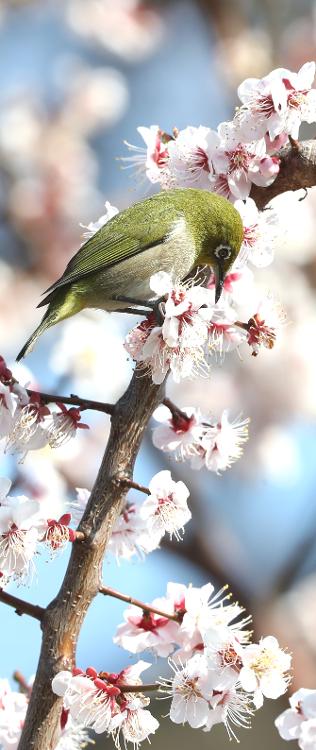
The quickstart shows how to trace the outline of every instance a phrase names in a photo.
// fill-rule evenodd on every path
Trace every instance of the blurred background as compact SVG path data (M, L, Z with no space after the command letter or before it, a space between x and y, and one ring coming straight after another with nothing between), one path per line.
M141 184L131 172L123 170L118 157L127 154L123 140L138 144L137 126L156 124L170 133L174 126L205 125L215 128L221 120L231 119L237 102L236 87L247 76L261 77L278 65L296 70L306 61L316 58L316 4L308 0L185 0L141 2L137 0L1 0L0 15L0 351L19 380L56 393L74 394L114 402L127 386L133 369L121 344L134 319L106 313L83 313L46 333L24 365L13 365L16 354L41 317L36 309L41 292L61 274L67 262L82 241L81 223L86 224L103 213L105 199L121 209L149 193L148 183ZM217 416L228 407L233 418L241 414L251 417L250 436L242 459L220 478L206 471L192 473L183 465L170 463L152 447L149 430L136 465L135 479L145 485L156 471L166 467L189 485L194 519L186 530L183 544L170 544L141 562L120 565L109 559L104 562L104 582L146 602L164 594L168 580L201 585L210 580L218 587L228 582L239 601L253 614L256 638L272 633L293 653L294 669L293 689L316 686L316 460L316 357L315 352L316 326L316 189L300 202L301 192L276 199L284 222L284 238L272 267L256 271L260 284L277 292L286 309L289 322L275 350L261 352L258 359L228 355L223 366L214 367L212 380L168 386L168 395L179 405L198 405ZM110 427L106 417L85 412L91 431L79 431L77 438L62 449L31 452L21 465L11 456L1 455L1 476L11 477L16 491L48 498L59 508L76 487L92 487ZM128 663L129 656L110 642L125 605L99 598L90 609L80 639L77 665L117 671ZM0 675L7 678L18 668L28 677L35 672L41 636L37 623L1 605L2 640ZM277 749L283 745L271 721L287 705L287 699L268 703L255 717L252 730L238 732L244 748L266 748L268 741ZM193 740L202 748L216 740L218 748L226 748L229 741L222 726L216 727L212 737L170 724L166 719L151 746L170 748L178 741L188 748ZM38 575L30 591L17 593L45 606L58 590L67 562L66 552L52 563L38 561ZM156 674L166 673L166 663L155 663ZM160 704L157 713L166 714L166 704ZM97 748L109 744L103 737Z

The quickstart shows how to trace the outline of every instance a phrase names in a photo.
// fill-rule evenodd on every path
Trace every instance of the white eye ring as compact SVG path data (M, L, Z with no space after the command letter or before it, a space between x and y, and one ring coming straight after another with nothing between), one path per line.
M232 250L230 246L222 244L220 244L220 245L216 247L214 251L214 255L220 260L226 260L231 256Z

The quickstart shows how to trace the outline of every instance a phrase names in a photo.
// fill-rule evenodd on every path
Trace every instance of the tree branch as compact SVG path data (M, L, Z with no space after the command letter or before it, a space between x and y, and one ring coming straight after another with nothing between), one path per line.
M143 612L147 613L151 612L161 617L178 622L181 622L183 613L179 612L174 614L170 614L160 610L132 597L128 595L123 594L109 587L102 585L99 590L101 594L115 598L130 604L138 607L143 610Z
M99 411L111 415L114 413L115 405L89 399L85 399L73 394L69 396L65 396L35 391L31 389L26 389L29 396L35 395L40 397L43 403L61 403L79 407L81 411L89 409Z
M280 170L274 182L269 187L260 187L253 185L250 194L259 209L263 209L274 197L287 191L306 189L316 185L316 140L308 140L300 142L291 140L290 145L280 151L277 155L280 159Z
M14 608L17 614L21 616L24 614L26 614L42 622L45 613L45 609L37 605L30 603L8 593L0 589L0 601L9 606Z
M43 640L39 663L19 746L19 750L46 750L56 744L62 700L52 693L51 682L56 673L63 669L70 669L74 666L77 639L89 605L99 591L103 559L112 528L123 506L126 490L120 479L131 478L135 461L146 425L153 411L163 398L163 386L153 385L150 376L136 369L127 391L115 406L108 443L96 481L79 528L86 537L80 544L72 544L72 552L64 580L59 593L46 609L42 620Z

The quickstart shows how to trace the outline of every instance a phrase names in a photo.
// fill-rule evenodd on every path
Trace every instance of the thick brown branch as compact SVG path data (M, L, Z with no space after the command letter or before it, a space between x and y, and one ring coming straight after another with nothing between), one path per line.
M142 609L145 613L150 612L156 614L161 617L179 622L182 618L182 613L170 614L163 611L134 598L128 595L123 594L109 587L102 585L99 590L101 594L113 597Z
M35 391L27 388L28 395L33 396L31 395L39 396L42 402L47 404L50 403L61 403L79 407L81 411L88 410L96 410L111 415L114 413L115 405L83 398L73 394L69 396L58 395Z
M278 195L287 191L295 191L300 189L304 189L316 186L316 140L309 140L300 142L293 141L288 147L281 150L278 155L281 161L279 173L274 182L268 187L260 187L253 185L250 196L255 202L258 208L262 209L268 204L270 200Z
M126 490L122 478L132 478L134 464L146 425L153 411L163 398L163 387L152 384L151 378L136 370L129 387L114 409L109 440L101 466L79 529L86 537L80 544L73 544L71 556L61 590L45 611L42 624L43 638L40 658L31 698L18 750L48 750L56 745L61 706L61 700L51 691L51 682L55 674L62 669L70 669L74 666L77 639L88 608L92 600L99 592L103 559L112 528L123 506Z
M40 621L42 621L45 613L45 609L37 605L30 603L8 593L0 589L0 601L14 608L17 614L21 616L21 615L26 614Z

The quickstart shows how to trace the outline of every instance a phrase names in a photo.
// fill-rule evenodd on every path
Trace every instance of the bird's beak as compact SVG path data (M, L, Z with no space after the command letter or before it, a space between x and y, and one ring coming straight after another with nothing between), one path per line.
M223 266L222 264L218 264L214 270L215 280L215 304L219 301L223 288L225 275Z

